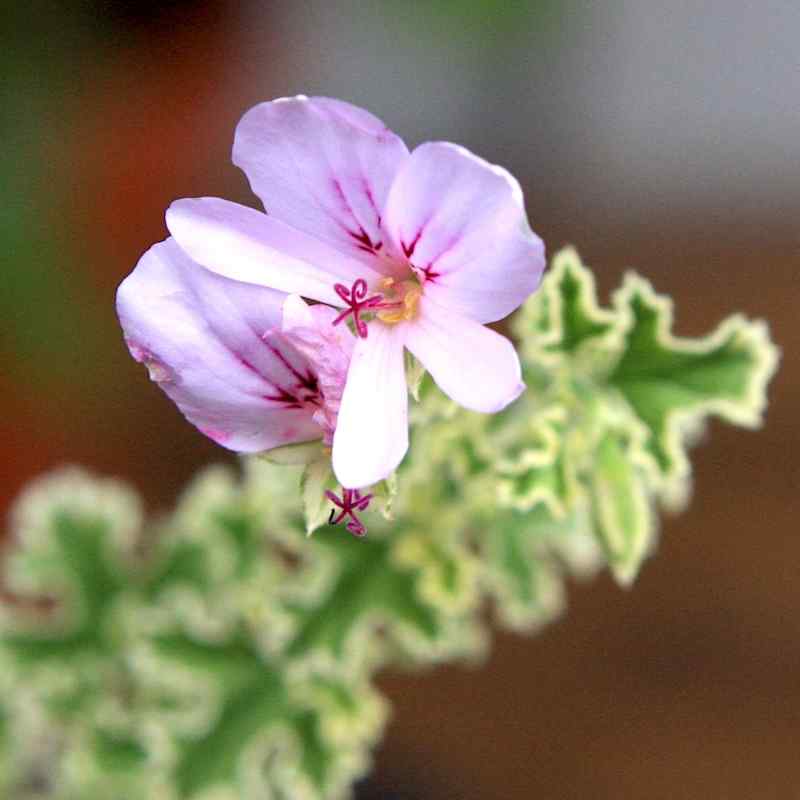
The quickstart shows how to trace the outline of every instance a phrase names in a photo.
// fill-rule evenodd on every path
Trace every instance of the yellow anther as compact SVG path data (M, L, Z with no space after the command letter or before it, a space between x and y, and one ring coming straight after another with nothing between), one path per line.
M379 311L377 315L378 319L385 323L394 324L403 321L405 318L405 309L400 308L396 309L386 310Z
M404 281L397 284L393 278L386 278L381 282L382 288L390 290L385 293L385 301L399 304L396 308L384 309L378 312L377 318L386 323L393 324L414 319L417 315L419 302L423 290L415 281Z
M408 289L403 299L405 310L405 318L410 320L416 316L420 299L422 295L422 288L418 286L413 286Z

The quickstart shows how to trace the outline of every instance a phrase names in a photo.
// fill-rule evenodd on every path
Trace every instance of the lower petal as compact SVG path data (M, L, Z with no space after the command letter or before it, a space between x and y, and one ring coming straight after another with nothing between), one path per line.
M498 412L518 397L526 387L521 378L520 362L512 344L508 339L475 321L458 315L437 305L428 298L423 298L417 319L406 327L406 345L425 367L443 392L460 405L475 411L489 413Z
M188 420L220 445L238 452L256 452L284 444L322 438L323 430L313 421L313 409L282 401L283 397L307 387L294 385L312 369L310 363L293 347L281 340L269 338L280 324L284 295L272 290L226 279L209 271L192 261L171 238L154 246L143 255L134 271L124 280L117 293L117 311L131 355L148 368L151 378L173 401Z
M333 467L337 478L345 488L359 488L371 485L387 477L399 464L408 449L407 391L404 366L404 344L405 326L388 326L375 321L370 325L368 338L357 340L348 373L333 441Z

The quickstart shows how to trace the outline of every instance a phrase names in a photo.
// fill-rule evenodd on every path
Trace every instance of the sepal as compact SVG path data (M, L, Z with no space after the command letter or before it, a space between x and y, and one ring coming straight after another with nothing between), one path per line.
M326 491L337 491L339 484L333 472L330 453L322 453L319 457L309 463L305 466L301 475L300 483L304 513L306 535L310 536L316 530L327 523L330 515L331 505L325 494Z

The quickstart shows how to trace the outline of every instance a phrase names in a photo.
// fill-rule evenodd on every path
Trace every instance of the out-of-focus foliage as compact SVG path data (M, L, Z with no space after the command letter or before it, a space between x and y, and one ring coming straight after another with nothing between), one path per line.
M314 476L301 480L303 467L249 460L240 476L214 468L196 478L172 515L144 524L135 494L122 485L70 470L38 481L20 500L14 516L16 543L5 564L6 586L18 600L5 608L0 656L0 788L6 797L68 800L230 798L315 799L343 797L365 769L386 717L386 705L371 683L377 669L388 664L403 667L481 656L487 646L486 603L501 626L527 632L550 620L562 607L564 576L589 574L606 564L622 584L630 583L654 543L657 503L685 501L690 483L686 447L710 413L744 426L758 423L777 356L763 325L734 316L703 340L682 340L672 336L670 304L639 278L629 276L608 309L598 306L592 278L571 250L560 255L542 287L516 321L529 391L501 415L481 416L457 409L426 379L412 411L413 445L394 485L383 487L392 509L369 516L369 536L356 540L341 528L317 527L322 512L307 496Z

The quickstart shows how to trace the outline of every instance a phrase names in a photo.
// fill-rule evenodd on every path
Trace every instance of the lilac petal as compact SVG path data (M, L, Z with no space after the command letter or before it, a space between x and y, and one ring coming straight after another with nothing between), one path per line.
M321 404L314 414L314 419L324 432L325 443L331 445L337 417L355 342L355 337L346 325L333 326L333 322L337 315L337 311L327 306L320 304L309 306L297 295L288 295L283 306L282 331L284 339L313 364L321 393Z
M289 294L284 301L282 309L282 328L284 331L296 328L312 328L314 325L314 319L312 315L312 306L308 305L299 295L293 294ZM331 313L335 316L337 312L331 309Z
M530 230L525 213L521 190L516 180L506 171L490 164L457 145L435 142L421 145L413 151L392 186L386 209L386 225L398 248L403 251L422 277L426 275L425 294L453 311L481 322L495 321L510 314L538 287L545 264L543 242Z
M166 213L168 228L181 248L199 264L223 276L300 295L339 306L343 303L332 287L339 281L348 286L361 277L375 284L383 276L330 246L256 210L218 198L197 198L174 201Z
M332 461L335 474L342 486L348 488L359 488L371 485L387 477L399 464L408 449L407 391L405 376L403 346L405 330L403 325L388 326L375 321L370 325L368 338L357 340L348 374L333 441Z
M392 133L381 119L368 111L345 101L334 98L319 96L315 96L304 101L319 111L323 111L333 116L337 116L368 134L375 136L379 136ZM406 148L404 155L409 155ZM300 100L299 97L290 99Z
M253 191L261 200L270 215L330 244L384 274L393 274L393 262L383 258L388 247L382 223L387 195L397 171L409 156L405 144L372 114L342 101L298 96L259 104L245 114L237 126L232 159L246 174Z
M297 334L304 347L296 347L301 353L306 351L302 348L307 348L306 356L319 368L331 365L319 363L333 360L332 348L339 352L346 360L345 371L349 364L356 338L346 325L333 326L333 322L339 314L337 310L321 304L309 305L299 295L289 295L284 302L282 313L282 331L287 337Z
M497 412L517 398L525 388L521 378L520 362L511 342L501 335L469 318L462 317L436 304L425 296L420 304L418 317L407 326L406 345L427 369L441 390L457 403L471 410L488 413Z
M280 326L284 293L235 281L216 275L193 262L171 238L148 249L133 272L122 282L117 294L117 310L131 354L148 367L151 376L197 428L223 446L239 452L256 452L285 444L320 438L323 431L312 421L313 408L298 408L284 398L310 391L314 381L308 361L287 344L274 341L270 332Z

